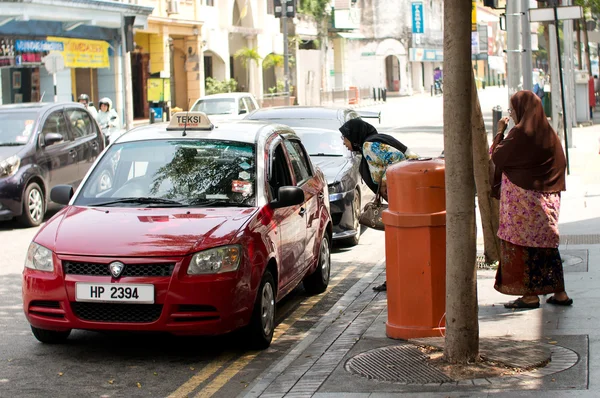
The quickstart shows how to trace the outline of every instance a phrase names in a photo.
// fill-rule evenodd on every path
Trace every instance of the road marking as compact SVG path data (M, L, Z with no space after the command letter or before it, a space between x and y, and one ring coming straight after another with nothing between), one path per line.
M312 296L302 303L293 313L277 326L274 333L273 342L277 341L295 322L301 318L312 308L319 302L334 288L357 268L356 266L350 266L341 271L332 278L328 286L327 291L317 296ZM244 355L225 368L222 372L195 396L198 398L210 397L220 390L223 386L241 370L251 362L261 351L252 351ZM185 397L223 367L231 358L224 360L222 355L189 380L168 397L173 398Z

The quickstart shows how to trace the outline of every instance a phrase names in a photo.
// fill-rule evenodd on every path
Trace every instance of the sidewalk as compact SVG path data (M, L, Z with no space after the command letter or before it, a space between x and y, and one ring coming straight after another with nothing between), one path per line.
M548 363L539 369L509 376L463 380L453 380L426 362L424 354L417 349L417 345L443 346L444 338L409 341L393 340L386 337L387 303L386 293L375 293L371 287L385 280L385 263L381 261L348 291L287 355L264 372L241 396L248 397L348 397L355 398L403 396L433 397L494 395L512 397L546 396L551 397L600 397L600 334L599 326L600 294L600 157L597 151L600 126L574 129L575 148L570 149L571 174L568 178L568 190L563 196L560 225L563 242L560 249L563 256L567 291L574 300L573 307L554 307L543 302L538 310L507 310L501 305L511 298L493 290L495 271L482 269L478 273L480 355L514 367L528 367Z

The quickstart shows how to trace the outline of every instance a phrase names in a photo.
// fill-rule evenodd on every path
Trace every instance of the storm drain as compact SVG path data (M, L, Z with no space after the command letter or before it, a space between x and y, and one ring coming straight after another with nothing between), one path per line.
M415 346L409 345L395 345L381 348L359 354L347 361L345 366L347 371L370 379L405 384L423 384L450 382L454 381L436 368L427 363L427 356L419 351Z

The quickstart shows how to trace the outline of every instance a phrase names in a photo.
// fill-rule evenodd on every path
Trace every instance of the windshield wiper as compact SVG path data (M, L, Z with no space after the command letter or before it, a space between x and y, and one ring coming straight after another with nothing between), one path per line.
M316 154L311 154L308 156L319 156L336 157L341 157L345 155L340 154L336 154L322 153L318 153Z
M256 207L253 205L243 203L225 200L212 200L199 199L190 201L190 205L205 207Z
M0 142L0 146L21 146L25 145L25 143L9 142Z
M90 206L106 206L114 204L126 203L139 204L156 204L172 206L186 206L185 204L174 200L158 198L148 197L132 197L128 198L122 198L110 201L91 204Z

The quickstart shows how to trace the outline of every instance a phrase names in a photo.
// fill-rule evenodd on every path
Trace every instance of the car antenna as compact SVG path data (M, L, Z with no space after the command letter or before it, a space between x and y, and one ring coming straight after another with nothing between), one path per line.
M188 110L186 112L186 116L184 124L184 129L182 135L183 136L185 137L187 135L186 132L188 116L190 107L191 99L188 99Z

